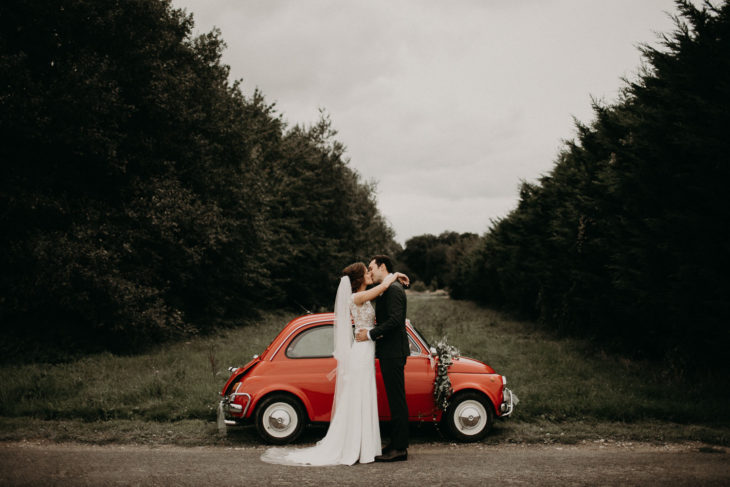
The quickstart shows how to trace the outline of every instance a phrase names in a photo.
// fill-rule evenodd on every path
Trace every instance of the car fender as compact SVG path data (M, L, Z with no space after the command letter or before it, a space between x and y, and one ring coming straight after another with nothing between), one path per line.
M472 390L484 394L490 401L494 410L496 415L499 415L498 405L501 404L501 385L497 388L491 389L486 387L479 382L474 380L468 376L473 374L458 374L459 377L451 378L452 382L453 396L461 392Z
M252 399L252 403L248 413L248 418L252 417L261 400L270 394L282 392L290 394L296 397L301 402L305 409L309 420L311 420L313 413L313 408L305 393L299 389L289 384L276 384L260 389Z

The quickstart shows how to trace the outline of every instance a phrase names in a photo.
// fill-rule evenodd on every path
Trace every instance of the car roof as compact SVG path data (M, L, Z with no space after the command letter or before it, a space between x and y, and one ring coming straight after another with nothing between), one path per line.
M328 312L326 313L316 313L304 315L296 318L292 320L282 329L274 340L262 354L262 359L267 359L272 360L282 346L296 331L309 325L320 324L334 324L334 312ZM410 321L406 319L407 329L412 327Z
M281 330L282 332L286 331L290 329L299 328L300 325L308 325L312 323L318 323L322 321L334 323L335 319L335 313L311 313L313 314L304 315L299 317L292 320Z
M334 323L334 313L329 312L327 313L317 313L300 316L292 320L284 327L280 333L280 335L287 334L303 325L305 325L323 322L324 323Z

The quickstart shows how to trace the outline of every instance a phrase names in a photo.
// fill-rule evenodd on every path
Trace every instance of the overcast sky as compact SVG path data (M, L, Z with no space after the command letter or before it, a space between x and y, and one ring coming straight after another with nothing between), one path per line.
M219 27L228 46L222 60L231 67L231 79L243 79L243 91L249 96L257 86L291 125L315 123L320 107L328 111L353 167L367 180L377 181L379 208L395 230L401 245L412 236L449 230L482 234L488 229L490 220L504 216L517 205L520 180L533 181L551 169L563 140L574 138L573 116L585 123L592 120L591 97L609 102L616 101L622 77L634 79L642 62L637 48L641 43L658 44L657 34L673 30L671 15L675 13L673 0L422 0L173 0L173 4L194 14L197 34Z

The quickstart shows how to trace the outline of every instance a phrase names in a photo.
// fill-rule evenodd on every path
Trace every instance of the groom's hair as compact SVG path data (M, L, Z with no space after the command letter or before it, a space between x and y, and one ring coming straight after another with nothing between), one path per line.
M385 264L386 268L389 273L393 273L394 271L393 264L389 256L380 254L382 255L376 255L372 257L371 261L375 261L376 265L379 267L380 265Z

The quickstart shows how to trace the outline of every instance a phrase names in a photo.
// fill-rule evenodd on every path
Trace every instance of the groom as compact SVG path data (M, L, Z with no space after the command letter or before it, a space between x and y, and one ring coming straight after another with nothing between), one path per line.
M404 287L396 280L376 301L376 326L369 331L359 330L357 336L358 341L372 340L376 341L376 356L379 360L381 372L391 413L391 443L383 449L383 454L375 457L375 461L386 462L407 460L408 434L408 409L405 396L404 369L409 351L409 346L405 324L407 303ZM383 255L375 255L368 266L375 284L381 283L394 269L390 257Z

